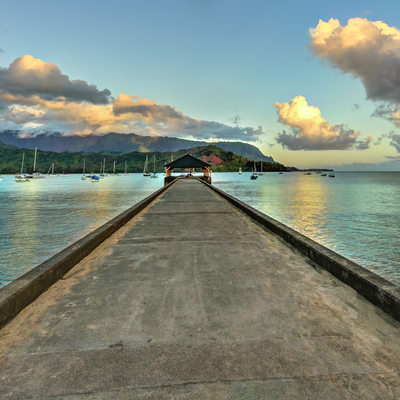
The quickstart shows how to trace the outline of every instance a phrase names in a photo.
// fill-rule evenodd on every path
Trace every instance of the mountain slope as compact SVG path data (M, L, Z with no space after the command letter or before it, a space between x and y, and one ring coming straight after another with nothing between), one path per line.
M37 170L45 174L54 162L56 172L77 173L82 173L83 163L85 157L86 173L99 173L101 164L105 159L106 165L106 172L111 172L114 160L116 164L116 171L122 173L126 162L129 172L142 172L146 156L149 156L150 171L153 169L153 157L155 157L156 171L160 172L164 171L164 165L172 159L176 159L189 152L195 157L203 160L211 164L213 172L222 171L238 171L239 167L246 171L251 171L253 165L253 161L249 161L243 157L222 149L214 145L200 146L189 149L172 152L157 152L149 153L135 152L120 154L116 154L69 152L64 152L60 153L45 151L38 151L37 158ZM34 157L34 150L20 149L7 145L0 144L0 173L15 173L19 172L23 153L25 154L25 165L24 172L32 172L33 161ZM270 170L287 170L284 166L278 163L274 163L264 162L263 167L265 171Z
M45 150L55 152L109 152L126 153L134 151L145 152L172 152L184 149L201 146L208 146L210 143L202 141L196 141L170 137L165 137L143 136L135 134L125 134L111 133L101 136L92 135L84 136L64 136L58 133L42 134L30 137L18 137L18 131L8 131L0 132L0 139L3 143L21 148L32 149L36 146L41 150ZM261 161L274 162L273 158L264 155L257 147L250 144L239 142L217 142L213 144L220 148L242 156L248 159Z

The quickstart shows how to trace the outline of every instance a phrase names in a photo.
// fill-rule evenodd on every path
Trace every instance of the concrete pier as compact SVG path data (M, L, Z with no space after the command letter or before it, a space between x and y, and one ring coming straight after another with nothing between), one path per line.
M11 399L303 399L400 399L400 324L326 271L312 266L307 258L288 246L280 239L260 226L216 193L195 179L177 181L158 198L97 248L18 315L0 331L0 399Z

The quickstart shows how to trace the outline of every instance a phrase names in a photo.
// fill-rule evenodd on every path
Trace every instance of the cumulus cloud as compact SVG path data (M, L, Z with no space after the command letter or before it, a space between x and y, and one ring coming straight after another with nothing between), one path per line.
M84 101L96 104L106 104L110 102L111 92L107 89L99 90L96 85L91 85L82 80L72 80L66 75L62 74L60 70L55 64L43 61L28 54L18 58L11 63L8 68L0 68L0 92L18 96L38 96L46 100L50 100L58 98L63 98L68 101Z
M345 73L349 73L360 79L366 90L367 98L380 102L372 116L383 118L400 127L400 30L381 21L371 21L365 18L354 18L348 20L347 25L342 26L338 19L331 19L327 22L320 20L315 28L310 29L311 42L309 47L321 60L327 62L334 67ZM400 152L400 147L397 134L388 134L379 138L375 144L379 144L384 137L391 139L390 144ZM364 143L358 145L364 147Z
M348 24L343 27L337 19L331 19L327 22L320 20L315 28L310 29L311 42L309 47L321 60L325 60L343 72L352 74L353 76L361 79L369 99L400 103L400 30L381 21L370 21L365 18L353 18L348 20Z
M114 101L113 105L114 115L129 114L138 114L144 118L148 118L165 120L172 119L183 119L183 114L178 111L174 108L168 105L160 105L153 101L146 98L140 98L137 96L132 96L120 93Z
M369 149L371 143L373 138L371 137L373 136L368 136L362 140L358 141L355 147L356 149L361 150Z
M279 117L279 122L289 126L292 129L288 132L284 130L278 134L276 139L282 146L291 150L340 150L349 149L356 145L361 146L358 148L367 148L365 143L369 144L371 140L367 138L362 144L358 143L359 132L352 129L347 129L342 125L330 125L322 116L319 108L308 104L306 100L303 96L297 96L288 103L275 103L274 105Z
M390 139L390 143L400 154L400 134L393 133L389 135Z
M218 122L193 119L171 106L159 104L155 101L135 95L120 94L115 98L111 98L111 93L107 90L99 91L95 85L90 85L83 81L69 79L56 65L35 59L31 56L24 56L17 59L7 68L0 69L0 118L10 127L31 132L43 132L53 130L61 131L65 134L74 134L85 135L112 132L128 133L133 132L146 135L183 137L194 139L210 140L214 139L256 141L263 133L261 128L230 126Z

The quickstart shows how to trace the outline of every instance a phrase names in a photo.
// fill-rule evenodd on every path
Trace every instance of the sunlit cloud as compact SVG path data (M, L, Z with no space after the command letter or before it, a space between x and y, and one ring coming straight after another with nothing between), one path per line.
M261 128L230 126L218 122L200 120L189 117L170 105L163 105L147 98L121 93L115 98L111 98L111 93L108 89L100 90L95 86L81 80L71 80L54 64L37 59L28 54L13 61L8 68L0 68L0 118L9 125L13 124L15 129L28 130L33 134L54 130L69 134L87 135L92 134L101 134L109 132L134 133L145 135L183 137L192 139L211 140L217 139L255 141L264 133Z
M360 142L358 140L359 132L352 129L347 129L342 125L330 125L322 116L319 108L308 104L306 100L303 96L297 96L287 103L275 103L274 105L279 117L279 122L288 126L292 129L288 132L285 130L278 134L276 140L285 148L292 150L341 150L353 148L355 146L360 149L364 149L368 148L372 138L368 138Z
M8 68L0 68L0 90L5 93L28 96L34 95L49 100L62 97L69 101L86 101L95 104L106 104L110 102L110 97L111 93L107 88L101 91L94 85L90 85L86 82L82 80L70 80L68 76L61 73L60 69L53 63L46 62L28 55L24 55L11 63Z
M331 19L327 22L320 20L315 28L310 29L311 42L309 48L318 56L321 61L325 61L342 72L352 74L355 78L359 78L365 88L368 99L381 102L372 116L385 118L400 127L400 30L381 21L371 21L365 18L354 18L348 20L347 25L342 26L338 19Z
M343 72L351 74L355 77L360 78L366 90L368 98L374 100L382 100L391 102L400 103L400 30L381 21L370 21L365 18L353 18L348 20L348 24L343 27L337 19L331 19L327 22L320 20L316 28L310 29L311 42L309 47L322 61L326 61Z

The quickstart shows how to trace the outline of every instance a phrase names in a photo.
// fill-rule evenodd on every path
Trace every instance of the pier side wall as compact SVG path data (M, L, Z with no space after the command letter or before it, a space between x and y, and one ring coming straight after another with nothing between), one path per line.
M385 312L400 322L400 287L370 271L307 237L283 224L219 189L206 183L205 184L210 188L267 229L280 237L286 242L305 255L312 261L313 265L323 268L358 292L362 296L380 308Z
M6 286L0 289L0 328L13 318L21 311L32 302L52 285L60 279L72 268L104 241L129 221L158 197L174 183L173 181L114 218L76 242L26 273Z

